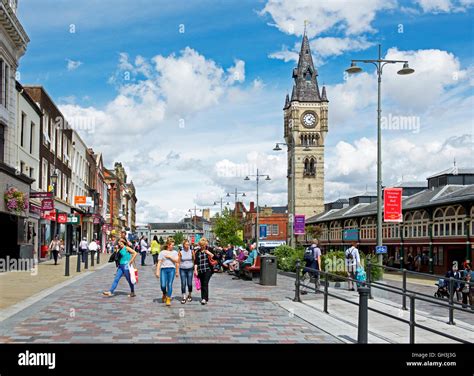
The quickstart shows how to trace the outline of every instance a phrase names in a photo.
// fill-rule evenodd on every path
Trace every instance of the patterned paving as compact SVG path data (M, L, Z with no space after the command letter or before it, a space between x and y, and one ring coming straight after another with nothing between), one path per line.
M226 274L214 274L210 284L210 302L206 307L199 304L199 295L195 294L195 301L184 305L180 304L180 279L174 281L174 298L171 308L161 303L161 292L151 266L142 267L136 289L137 297L131 299L127 297L128 285L123 277L114 297L102 297L101 291L109 288L112 282L115 268L111 265L45 298L14 316L0 323L0 342L33 343L238 343L333 343L337 340L277 306L274 302L293 298L294 280L278 275L278 286L261 286L257 282L234 280Z

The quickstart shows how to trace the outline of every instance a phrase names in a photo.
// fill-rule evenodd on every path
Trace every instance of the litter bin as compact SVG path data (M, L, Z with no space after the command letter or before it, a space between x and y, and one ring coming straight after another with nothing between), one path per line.
M276 286L277 282L277 260L276 256L270 255L262 255L261 258L260 285L267 285Z

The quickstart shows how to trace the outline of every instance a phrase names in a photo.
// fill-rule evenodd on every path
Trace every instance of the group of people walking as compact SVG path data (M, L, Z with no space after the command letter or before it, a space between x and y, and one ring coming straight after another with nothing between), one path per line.
M181 303L192 302L193 280L200 286L201 292L201 304L204 305L208 303L209 299L209 282L213 273L213 266L216 262L216 256L210 252L208 242L205 238L201 238L196 247L192 248L188 240L185 240L179 250L175 250L175 241L171 236L167 239L162 249L155 235L150 248L153 257L156 277L160 280L160 286L162 293L161 301L168 306L171 306L174 279L179 277L181 280L181 292L182 296ZM122 238L117 241L113 255L111 259L116 262L117 270L114 280L110 289L102 293L107 296L113 295L120 279L124 276L129 284L131 293L127 296L135 297L135 288L130 271L138 254L136 248L126 238ZM139 241L147 244L146 238ZM140 244L140 252L143 252L142 244ZM142 254L142 265L144 265L143 253Z

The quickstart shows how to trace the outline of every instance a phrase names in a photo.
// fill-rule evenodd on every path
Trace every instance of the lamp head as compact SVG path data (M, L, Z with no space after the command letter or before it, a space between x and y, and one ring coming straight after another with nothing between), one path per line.
M397 72L400 75L406 75L414 73L414 69L410 68L408 62L405 62L402 69Z
M246 176L244 180L247 181L249 181L250 180L248 176Z
M268 174L265 180L267 180L268 181L272 179L269 177L269 176Z
M362 70L363 69L358 66L357 66L355 62L351 62L351 66L350 67L346 69L346 72L350 74L360 73Z
M277 143L275 147L274 146L273 151L281 151L282 150L278 143Z

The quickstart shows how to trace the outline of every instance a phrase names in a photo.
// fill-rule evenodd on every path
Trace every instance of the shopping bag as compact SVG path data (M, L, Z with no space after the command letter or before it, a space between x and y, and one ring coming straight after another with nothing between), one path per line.
M201 288L201 283L199 278L195 275L194 276L194 283L196 287L197 290L200 290Z
M132 284L136 284L138 280L137 279L137 271L134 267L133 265L129 265L129 269L130 277Z

